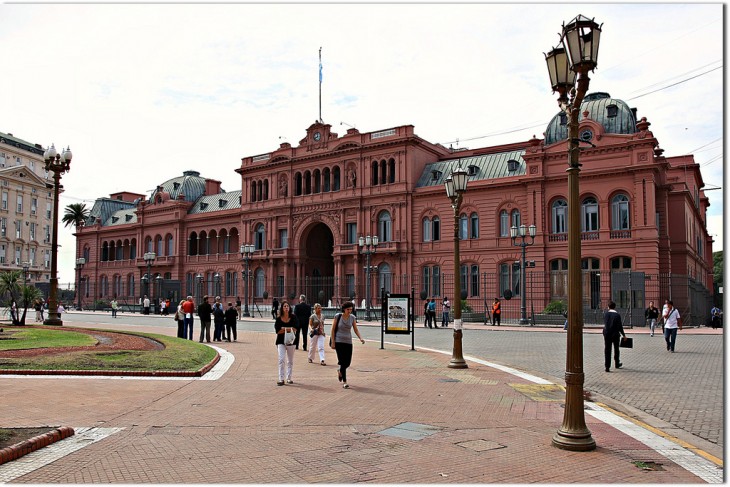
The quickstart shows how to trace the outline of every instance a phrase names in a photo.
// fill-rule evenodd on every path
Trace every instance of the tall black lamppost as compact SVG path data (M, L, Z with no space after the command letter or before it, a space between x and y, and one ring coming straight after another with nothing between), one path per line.
M244 308L242 314L243 317L250 317L248 305L249 301L249 267L252 256L255 249L253 244L244 244L240 246L240 253L244 263L244 270L242 271L242 275L244 283Z
M78 277L76 291L77 289L77 311L81 311L81 285L82 279L81 275L82 269L86 262L86 259L83 257L76 259L76 269L78 272Z
M523 224L518 227L513 225L510 229L510 234L513 246L514 245L522 248L521 272L520 281L521 311L521 317L518 324L525 325L530 323L526 316L526 247L533 245L536 232L536 226L533 224L527 227ZM531 239L529 243L525 240L528 236ZM516 240L520 237L520 241Z
M44 322L45 325L51 325L62 326L62 321L59 316L58 311L58 280L57 276L58 244L58 224L60 181L62 175L70 170L70 166L72 155L69 147L61 153L57 152L53 144L44 153L45 170L53 173L53 178L54 182L53 193L54 200L53 205L51 264L50 291L48 307L48 318Z
M563 423L552 439L552 445L563 449L575 451L587 451L595 449L596 444L585 423L583 391L584 380L583 363L583 316L581 262L579 180L580 165L579 158L579 119L581 105L589 86L588 73L596 68L601 27L591 19L579 15L563 27L560 37L560 46L551 50L546 56L552 89L559 94L558 101L561 110L567 115L568 121L568 324L565 382L567 386Z
M463 199L463 195L466 191L468 179L468 174L466 170L458 166L445 181L446 194L451 201L451 205L454 213L454 298L455 302L454 315L453 348L452 357L448 365L449 368L469 368L462 355L462 327L461 312L462 302L461 279L460 256L459 225L459 218L460 210Z
M160 300L163 298L162 293L162 283L163 279L162 275L158 275L155 277L156 285L156 299L154 303L155 314L161 313L160 306Z
M142 278L146 283L146 293L151 304L155 302L152 298L152 292L153 284L151 270L152 265L156 258L155 252L147 252L143 254L143 259L147 265L147 273L146 275L147 279Z
M373 269L377 269L377 266L371 267L370 261L371 257L376 251L379 243L379 239L377 235L373 236L368 235L364 237L359 237L358 242L361 254L366 255L366 265L364 269L366 276L366 315L365 319L369 321L370 319L370 303L371 289L370 276Z
M199 274L196 275L196 278L198 294L196 302L199 303L203 302L202 301L203 291L203 286L204 276L199 273Z
M27 288L28 272L30 267L30 263L28 262L23 262L22 265L24 284L24 288L25 288ZM26 290L24 289L23 292L23 302L24 308L27 307L27 297Z

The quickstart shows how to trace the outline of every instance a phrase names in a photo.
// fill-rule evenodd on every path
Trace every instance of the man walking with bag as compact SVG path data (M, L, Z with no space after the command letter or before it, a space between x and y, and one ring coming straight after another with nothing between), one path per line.
M678 310L673 305L673 300L667 301L668 307L663 317L665 322L664 327L664 337L667 344L667 350L674 354L677 333L678 329L682 329L682 321Z
M604 327L603 331L604 341L605 367L605 372L610 372L611 358L611 350L613 347L614 355L615 368L618 369L622 367L620 360L620 344L621 336L626 337L622 324L621 315L615 310L616 304L612 300L608 305L609 309L604 316Z

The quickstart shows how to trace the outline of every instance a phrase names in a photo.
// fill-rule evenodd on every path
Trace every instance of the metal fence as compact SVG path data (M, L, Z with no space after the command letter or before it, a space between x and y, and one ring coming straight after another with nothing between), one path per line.
M604 311L610 299L615 302L626 327L645 326L644 311L651 300L660 309L667 298L673 300L687 326L708 325L713 296L703 285L687 275L665 274L648 274L640 272L595 270L583 272L582 282L584 317L585 324L602 324ZM443 295L455 303L453 275L428 273L412 275L398 275L372 273L369 293L364 275L357 280L351 275L343 279L335 277L307 277L302 280L276 278L273 282L261 276L251 278L249 285L249 305L256 316L267 316L273 297L297 302L299 294L305 294L309 303L319 302L326 308L340 307L346 301L354 301L358 309L366 308L368 297L371 308L377 310L381 304L381 288L390 293L407 294L415 291L417 316L422 317L424 298L436 298L439 317ZM467 271L461 275L462 295L466 294L462 307L462 316L465 321L484 322L495 297L500 299L502 312L501 317L503 323L517 323L522 317L522 292L525 299L525 317L533 324L563 324L560 315L547 315L544 310L553 300L567 303L568 271L541 272L533 271L525 273L525 285L519 282L519 274L471 273ZM147 294L155 302L161 297L177 302L188 294L194 296L196 301L205 294L222 296L224 302L233 301L238 297L245 302L243 281L232 287L238 296L225 296L226 288L232 288L219 280L187 282L162 278L149 288L144 284L132 294L113 291L107 283L101 286L94 282L82 282L81 305L87 309L103 309L114 294L123 310L138 310L141 295ZM507 288L512 292L512 299L504 298ZM65 304L75 305L79 298L75 295L73 301Z

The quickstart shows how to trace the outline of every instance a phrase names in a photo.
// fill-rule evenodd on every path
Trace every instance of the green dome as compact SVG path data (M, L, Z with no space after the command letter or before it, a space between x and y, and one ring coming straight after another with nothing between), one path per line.
M581 110L580 120L583 120L583 112L589 111L589 118L599 123L603 126L606 133L619 134L632 134L637 132L636 125L636 117L634 112L624 101L612 98L608 93L597 92L586 95L581 105ZM554 116L548 125L545 135L545 146L563 141L567 138L567 117L561 112Z

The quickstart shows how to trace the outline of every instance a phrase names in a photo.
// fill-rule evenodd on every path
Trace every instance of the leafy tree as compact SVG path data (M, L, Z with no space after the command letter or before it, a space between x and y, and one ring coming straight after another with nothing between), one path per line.
M719 285L723 284L724 275L723 271L724 257L724 251L713 252L713 282Z
M89 209L87 209L85 203L74 203L66 206L62 221L65 227L68 227L74 225L77 230L84 224L89 215Z
M25 325L26 316L29 304L33 303L37 300L42 298L42 293L39 289L34 286L24 286L26 285L20 287L23 300L23 313L19 321L21 325Z

